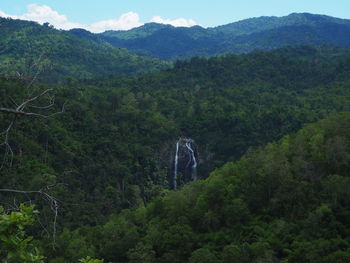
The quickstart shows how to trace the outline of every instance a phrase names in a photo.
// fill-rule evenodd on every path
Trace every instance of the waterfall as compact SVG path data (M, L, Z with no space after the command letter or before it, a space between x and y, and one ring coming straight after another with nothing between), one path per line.
M191 169L191 178L193 181L197 180L197 162L195 156L194 151L191 146L191 144L192 140L191 140L185 144L191 155L190 161L189 162L193 161L193 163Z
M197 170L198 162L197 157L198 159L197 147L193 139L181 137L176 143L176 149L173 161L173 169L172 176L171 180L173 189L177 189L179 186L181 184L197 180Z
M175 190L177 187L177 178L178 162L178 157L179 145L179 141L181 140L178 140L176 144L176 149L174 161L174 174L173 183L174 185L173 186Z

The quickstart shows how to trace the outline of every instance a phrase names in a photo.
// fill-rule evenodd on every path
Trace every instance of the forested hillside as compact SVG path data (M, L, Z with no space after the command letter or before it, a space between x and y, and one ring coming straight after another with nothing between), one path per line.
M127 210L109 220L106 224L96 227L85 227L72 231L65 230L58 238L56 251L51 250L50 255L55 259L49 262L69 262L87 254L114 262L153 262L166 263L187 262L191 263L208 262L212 263L253 262L282 262L347 263L350 259L350 223L349 219L350 207L349 194L350 180L348 172L350 168L350 114L337 114L315 124L306 126L297 133L286 136L278 142L271 143L257 150L248 152L237 162L227 164L213 172L207 180L190 183L181 190L169 194L135 210ZM79 243L79 252L74 248Z
M57 185L52 191L62 201L61 224L74 227L83 223L101 223L111 214L125 208L136 207L163 193L170 185L176 142L180 136L192 138L198 146L199 162L198 177L205 178L214 169L229 161L238 160L250 147L254 148L300 129L304 123L312 122L336 112L349 111L350 103L349 75L350 65L347 50L329 49L321 50L305 47L299 47L239 56L232 55L224 57L208 59L195 58L188 62L178 62L173 69L154 75L132 78L114 78L82 83L75 83L62 87L51 87L56 90L55 111L60 111L62 105L66 103L64 112L46 120L38 118L19 118L8 138L15 154L11 164L8 158L2 170L2 187L14 189L40 189L48 185ZM3 107L10 107L26 95L26 86L24 82L2 78L1 83L2 94L1 98ZM1 114L2 131L13 120L11 115ZM37 89L41 90L50 87L38 84ZM10 200L12 195L7 195Z
M231 53L245 53L250 52L256 49L263 50L269 50L289 45L293 46L305 44L320 45L333 45L341 47L349 47L350 43L350 20L342 19L321 15L317 15L306 13L294 13L287 16L281 17L260 17L248 19L212 28L203 28L199 26L195 26L190 28L176 27L152 23L133 29L126 31L109 31L99 34L99 36L113 45L126 48L134 51L139 54L155 57L168 60L173 60L179 58L188 58L194 56L210 56Z
M68 263L102 263L85 257L90 256L114 263L129 262L169 263L280 262L344 263L350 260L349 220L350 106L350 49L333 46L297 46L237 55L231 54L208 58L194 57L169 63L135 55L124 49L114 47L115 37L127 41L150 38L153 45L166 59L182 56L177 53L180 48L189 56L194 54L183 39L177 37L180 30L184 38L206 39L205 43L216 52L200 53L204 55L249 51L253 48L272 48L289 43L286 39L291 38L294 44L301 43L305 33L311 28L338 45L346 46L348 21L324 16L294 14L284 18L259 18L212 29L193 27L189 29L153 24L123 32L109 32L99 35L80 29L65 31L53 29L50 25L0 18L0 259L7 263L29 262ZM197 181L188 183L182 170L175 171L180 140L195 163ZM239 51L230 44L219 50L207 35L210 30L211 36L221 35L224 44L225 33L243 41ZM171 36L169 43L183 43L172 51L158 49L158 42L152 38L163 30ZM277 43L263 40L267 33L282 36ZM197 53L203 51L200 46L193 46ZM142 54L151 54L146 50L137 50ZM323 36L317 44L325 44Z
M0 71L8 75L17 76L17 72L21 74L29 75L34 73L29 71L34 65L38 65L42 73L40 77L47 82L58 84L63 83L68 79L89 79L97 77L113 75L136 75L147 73L156 72L166 68L168 65L158 60L138 56L124 49L114 47L108 43L97 37L88 38L86 35L94 35L88 32L82 38L66 32L57 30L50 26L48 23L42 26L37 23L25 21L1 18L0 16Z

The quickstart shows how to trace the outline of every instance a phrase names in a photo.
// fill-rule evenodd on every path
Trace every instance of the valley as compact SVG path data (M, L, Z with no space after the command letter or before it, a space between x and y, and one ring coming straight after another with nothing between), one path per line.
M350 20L306 13L294 13L284 17L258 17L212 28L182 27L151 23L129 30L92 33L83 29L58 30L49 25L0 17L0 228L0 258L3 262L68 263L73 262L104 263L177 263L288 262L347 263L350 259L350 177Z

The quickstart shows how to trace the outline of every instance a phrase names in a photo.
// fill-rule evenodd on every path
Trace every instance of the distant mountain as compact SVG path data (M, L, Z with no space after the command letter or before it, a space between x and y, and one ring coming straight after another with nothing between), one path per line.
M140 55L145 55L167 60L190 57L197 55L201 55L203 56L215 54L222 41L221 33L217 33L198 26L188 28L184 27L174 27L169 25L165 26L159 24L151 23L132 30L122 32L120 31L108 31L100 34L99 36L103 39L115 46L126 48L135 52Z
M205 55L209 54L204 50L208 50L212 47L216 47L219 43L215 33L213 34L206 29L199 26L189 27L191 28L179 27L174 27L169 25L165 25L153 23L149 23L137 28L126 31L109 31L99 34L101 38L115 46L126 48L135 52L140 55L150 56L168 60L170 59L184 57L190 57L194 55Z
M226 34L232 34L232 36L245 35L278 28L289 26L317 26L321 24L328 23L332 23L340 25L350 25L350 20L336 18L324 15L320 15L305 13L294 13L283 17L265 16L254 18L247 19L225 25L209 29L218 32L222 32Z
M78 79L86 79L110 75L128 75L154 72L167 67L167 64L158 60L139 56L125 49L115 47L98 36L82 29L75 29L68 32L55 29L48 24L40 25L34 22L0 18L0 72L7 75L16 74L33 74L27 71L34 65L39 65L45 69L45 74L41 74L41 77L52 82L70 77Z
M135 39L149 36L158 31L162 29L169 29L174 27L170 25L169 25L154 23L148 23L144 25L139 27L128 30L122 30L116 31L110 30L103 33L103 37L114 39L114 38L126 40Z
M213 28L204 28L197 26L188 28L182 27L173 27L169 25L164 25L152 23L127 31L109 31L99 34L101 38L115 46L127 48L141 55L145 55L167 60L192 57L197 55L202 56L210 56L233 52L236 53L242 53L249 52L255 49L260 49L267 50L289 45L292 46L304 44L319 45L323 45L350 46L350 20L336 18L323 15L317 15L306 13L294 13L284 17L266 17L252 18Z
M171 60L202 56L207 57L229 53L247 53L257 49L264 50L269 50L285 46L308 45L349 47L350 43L350 20L341 19L322 15L316 15L305 13L294 13L284 17L266 17L252 18L213 28L205 28L198 26L188 28L154 23L149 23L137 28L126 31L107 31L98 35L82 29L73 29L69 31L56 30L47 23L43 25L33 22L0 18L0 73L11 75L26 72L32 65L39 64L47 70L44 79L53 82L71 77L77 79L88 79L112 75L131 75L155 72L167 68L170 64L159 60Z

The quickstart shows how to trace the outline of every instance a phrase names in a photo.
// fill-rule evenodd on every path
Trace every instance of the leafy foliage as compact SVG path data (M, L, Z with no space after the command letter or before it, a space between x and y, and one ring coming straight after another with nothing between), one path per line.
M27 236L24 230L25 227L32 224L34 220L33 219L34 214L38 212L32 207L27 207L21 204L20 211L17 212L5 213L4 208L0 206L0 257L4 263L12 263L23 262L30 263L43 263L44 258L36 247L32 245L32 237Z
M175 143L179 136L193 137L199 148L199 177L206 178L211 171L229 161L236 161L250 148L255 148L295 131L305 123L314 121L336 112L349 111L350 99L348 74L350 69L348 55L343 50L333 49L322 50L305 47L280 49L272 52L259 52L242 56L230 56L208 59L195 58L187 62L177 62L174 69L154 75L131 78L110 78L81 83L77 82L56 89L56 110L60 110L60 105L67 101L66 112L45 121L34 119L30 120L19 118L9 140L15 153L12 167L6 165L2 171L2 188L37 190L53 185L49 193L61 200L60 227L77 227L83 224L102 224L110 214L117 213L126 208L136 207L166 193L171 173ZM22 82L2 78L1 83L1 104L9 107L13 103L9 98L17 101L26 90ZM49 208L44 209L46 203L39 201L41 214L50 226L52 214ZM12 116L0 115L2 125L6 126ZM13 195L1 193L2 198L11 202ZM38 195L30 197L39 200ZM27 201L24 196L19 201ZM332 159L338 160L337 154Z
M56 88L56 111L67 100L66 112L46 120L17 118L9 140L14 152L12 167L6 158L1 173L1 188L36 190L28 196L16 197L16 202L34 201L41 212L40 220L52 233L54 215L37 190L45 189L60 201L56 246L54 250L49 235L38 225L30 229L39 240L37 244L51 263L100 261L92 258L103 258L109 262L212 262L347 262L349 258L349 195L349 114L341 114L305 128L295 134L303 125L337 113L350 111L349 50L334 48L317 48L301 46L266 52L255 52L245 55L231 55L206 59L195 57L188 61L177 61L172 69L155 74L126 78L118 76L78 82L73 79ZM200 177L204 179L216 168L208 179L186 185L179 191L168 191L168 180L171 173L175 142L180 136L193 137L199 149ZM6 75L0 79L0 106L9 107L17 104L27 92L25 80L17 80ZM65 33L48 28L49 32L78 35L93 42L100 41L85 31ZM21 239L26 240L25 234L16 228L22 221L16 221L3 240L18 230ZM5 128L14 118L3 113L0 117L0 129ZM12 204L14 198L13 194L1 192L1 201ZM40 256L27 240L24 253ZM38 82L38 89L52 88L47 84ZM2 255L14 248L6 248Z
M103 263L103 260L93 259L90 257L85 257L87 258L80 259L79 262L84 263Z
M40 78L50 83L59 83L74 79L92 79L90 78L112 75L128 75L148 73L158 71L167 67L167 64L155 59L151 59L138 56L124 49L116 48L101 39L92 37L85 37L90 33L82 34L75 34L57 30L46 24L42 26L34 22L25 21L0 18L0 59L1 57L0 71L8 75L17 76L17 72L26 77L32 73L30 71L34 65L40 65L42 68Z
M314 124L306 126L296 134L285 136L281 140L246 154L236 163L229 163L213 172L207 180L190 183L180 190L152 202L148 205L132 211L125 211L119 215L110 219L108 223L101 227L93 227L86 231L75 231L89 240L96 250L96 255L115 262L154 262L272 262L347 262L350 255L350 242L349 238L350 224L348 217L350 207L348 190L350 186L349 170L350 160L350 114L339 114ZM335 153L339 153L341 165L334 163L332 157ZM341 151L333 151L337 147Z
M349 46L349 38L350 24L349 20L342 19L321 15L316 15L305 13L294 13L284 17L261 17L248 19L213 28L203 28L199 26L195 26L190 28L178 28L167 25L163 25L151 23L128 31L109 31L99 34L99 36L113 45L120 47L124 47L139 54L151 56L163 59L172 60L182 58L189 58L195 56L211 56L233 52L238 53L250 52L256 49L263 50L268 50L286 46L290 46L310 44L315 45L335 45L343 47Z

